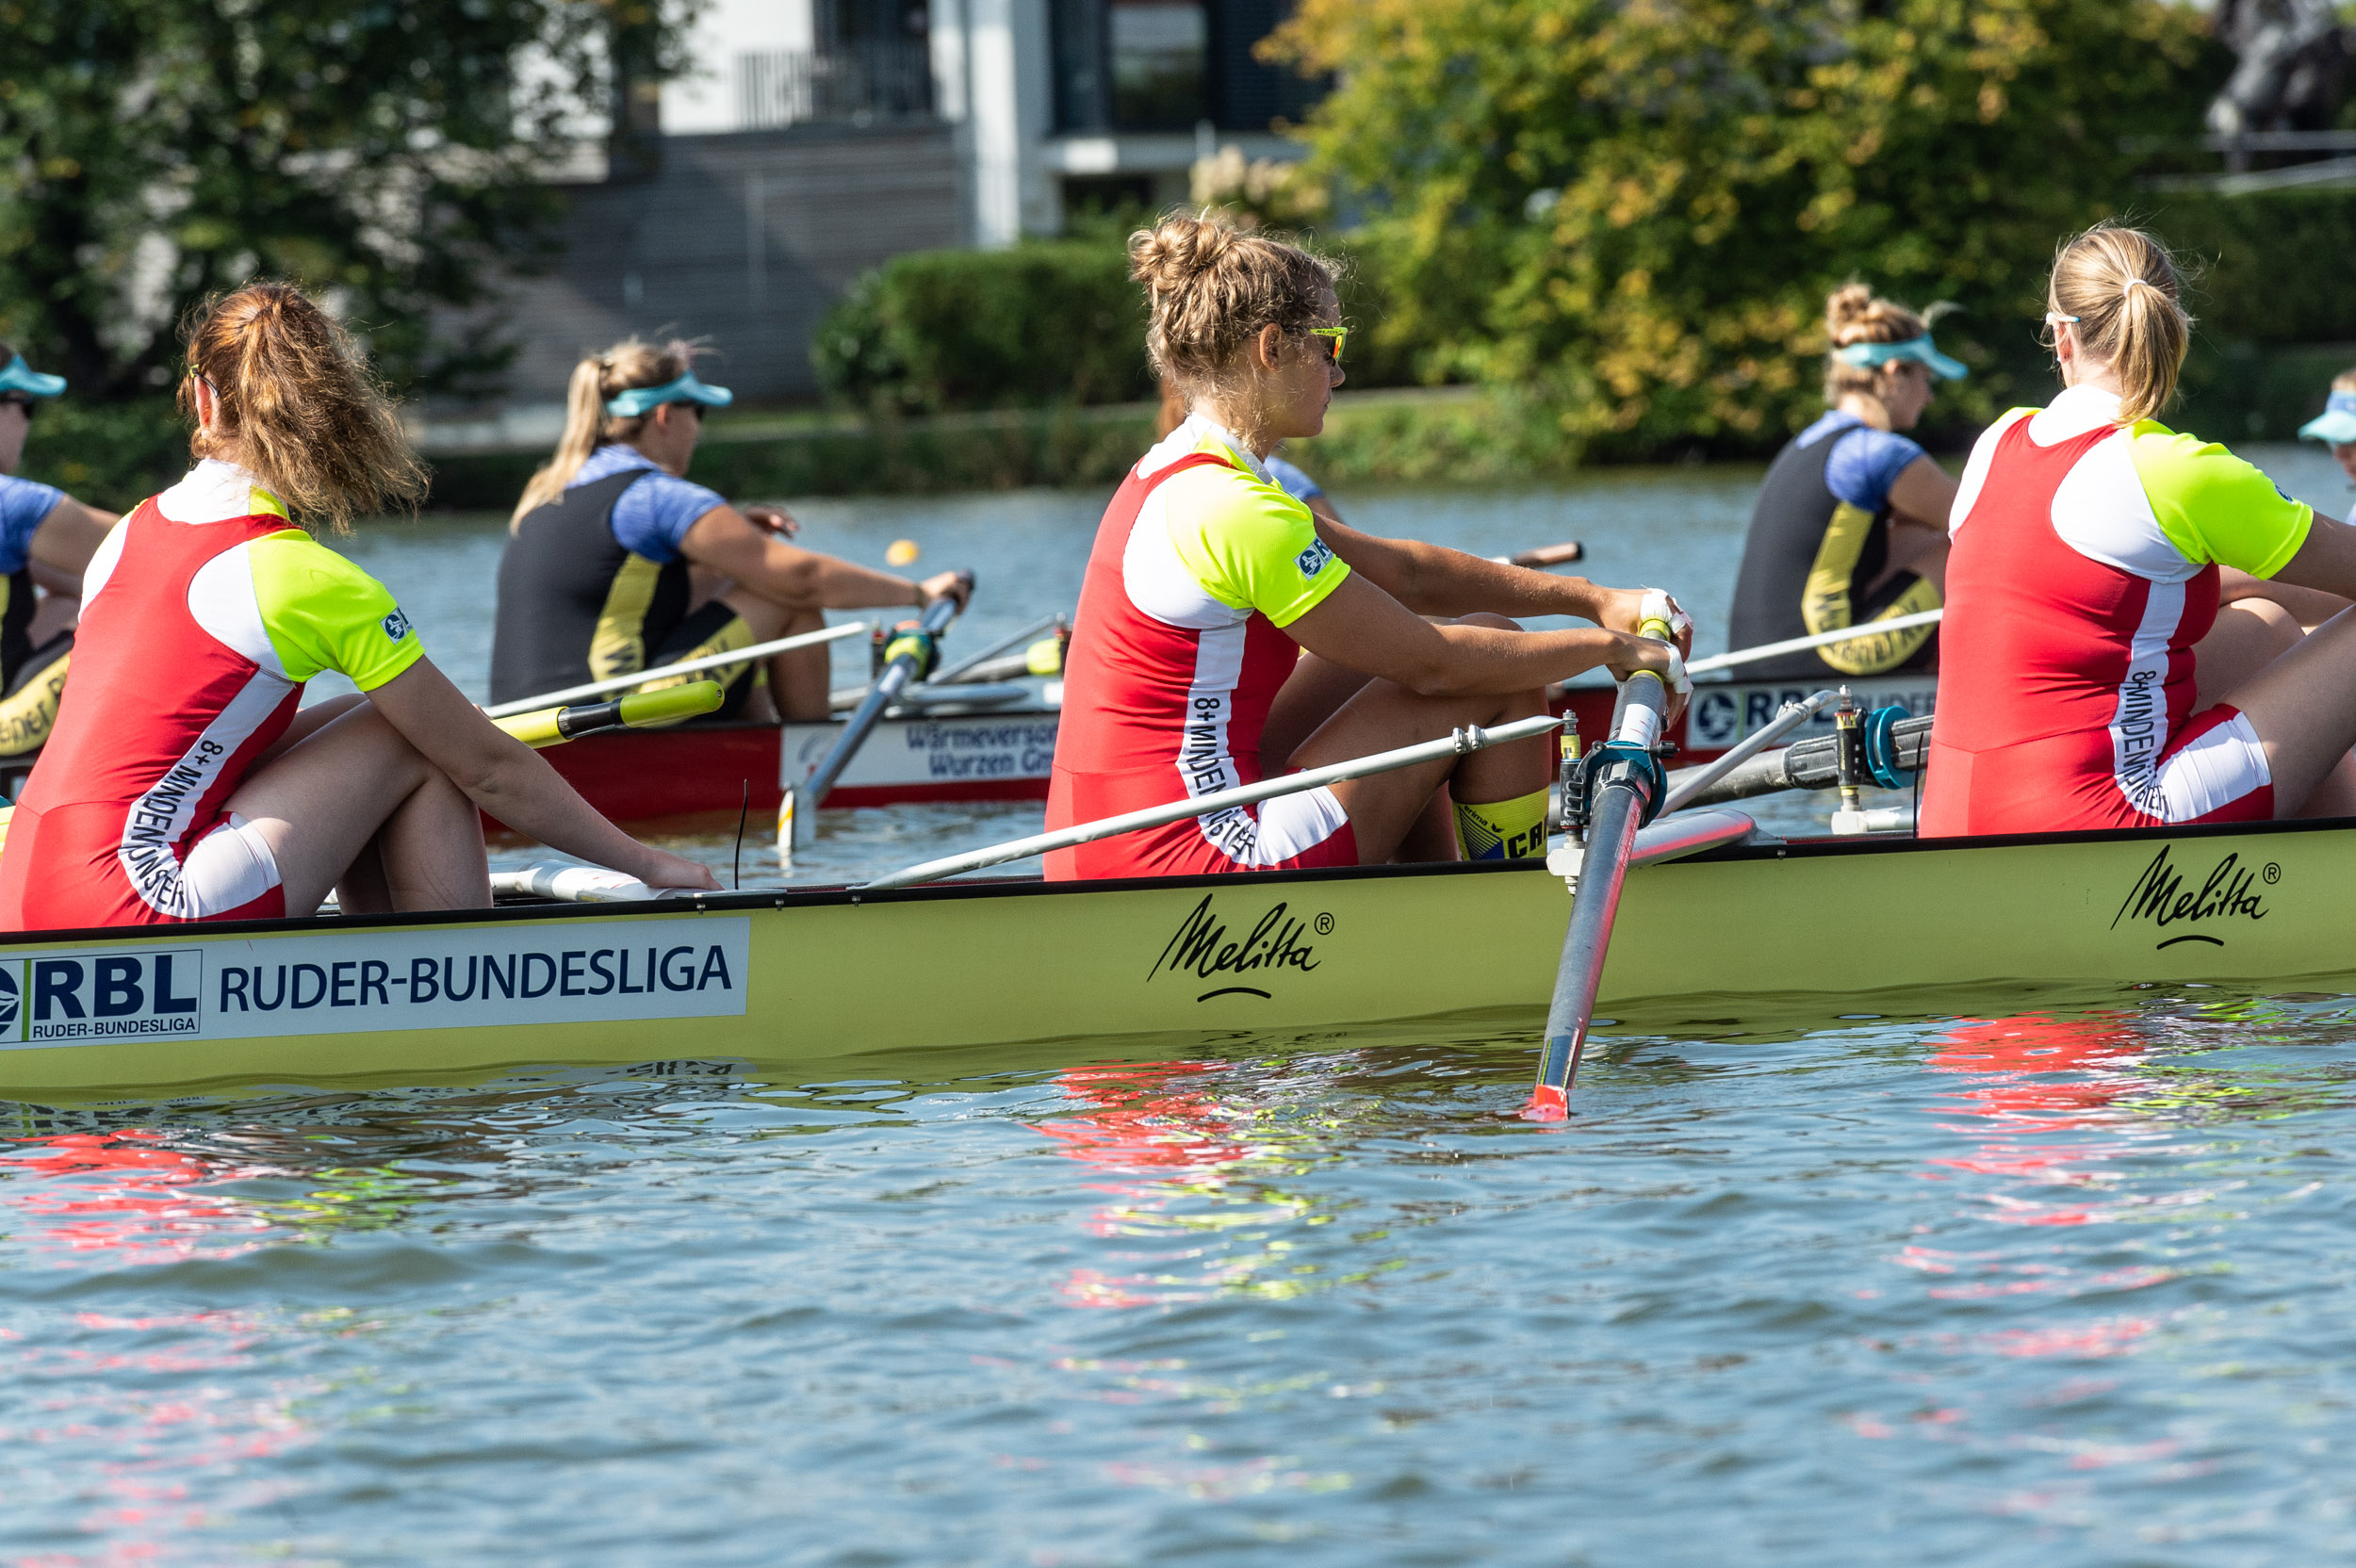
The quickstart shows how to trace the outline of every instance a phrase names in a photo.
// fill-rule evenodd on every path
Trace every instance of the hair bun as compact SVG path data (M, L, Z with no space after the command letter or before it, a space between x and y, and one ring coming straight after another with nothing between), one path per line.
M1837 289L1828 297L1825 309L1825 324L1828 335L1836 348L1854 341L1874 320L1876 301L1871 288L1861 282L1852 282Z
M1135 232L1128 241L1132 278L1157 293L1179 287L1214 268L1238 239L1237 232L1221 220L1174 214L1161 220L1153 229Z

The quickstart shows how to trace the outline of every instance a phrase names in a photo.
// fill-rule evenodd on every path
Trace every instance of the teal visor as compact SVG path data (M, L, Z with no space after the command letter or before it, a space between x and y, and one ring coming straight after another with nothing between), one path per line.
M2356 442L2356 393L2335 392L2330 395L2325 412L2300 428L2299 434L2301 439L2316 440L2335 446Z
M605 408L609 416L619 417L637 416L656 407L674 402L691 401L710 407L727 407L732 402L733 393L727 388L712 386L700 382L691 368L674 381L659 386L627 389L606 401Z
M1961 380L1969 377L1969 368L1962 363L1939 351L1930 335L1926 334L1919 337L1902 342L1852 344L1834 351L1834 356L1845 364L1860 368L1874 368L1895 361L1913 361L1924 365L1936 379Z
M62 393L68 384L65 378L33 371L20 352L5 368L0 368L0 394L14 393L40 398L53 398Z

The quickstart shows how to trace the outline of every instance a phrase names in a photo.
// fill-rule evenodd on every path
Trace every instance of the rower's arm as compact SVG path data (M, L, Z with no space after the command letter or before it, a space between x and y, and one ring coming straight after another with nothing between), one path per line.
M1360 576L1413 615L1453 616L1482 611L1511 616L1572 615L1615 631L1636 632L1644 591L1608 589L1585 580L1505 564L1424 542L1374 536L1320 516L1316 528L1320 538ZM1690 652L1691 627L1680 629L1680 652Z
M2356 528L2316 514L2299 548L2268 580L2231 568L2221 568L2221 600L2262 596L2272 598L2304 624L2314 624L2346 609L2356 596Z
M1353 573L1313 607L1283 628L1299 645L1326 660L1363 674L1392 680L1422 696L1512 693L1540 687L1602 665L1621 678L1639 668L1667 670L1669 645L1629 633L1599 629L1533 631L1430 622L1413 612L1364 575Z
M686 531L680 546L690 561L724 573L750 593L780 604L835 609L923 606L936 595L924 584L799 547L755 527L733 508L722 506L706 513Z
M37 580L52 592L79 594L81 576L100 544L118 521L117 516L89 506L70 497L62 497L42 518L30 538L28 553L34 566L47 569L37 574Z
M2351 601L2348 597L2313 588L2295 585L2279 577L2274 580L2262 579L2234 567L2220 567L2219 605L2246 599L2264 598L2276 603L2304 627L2313 627L2348 608Z
M1900 522L1948 532L1951 515L1959 489L1957 481L1930 457L1918 457L1900 472L1889 489L1888 501Z
M716 890L718 885L706 867L639 842L589 806L539 754L499 728L427 659L417 658L407 669L366 694L380 714L480 808L501 823L561 852L630 874L655 887L673 886Z

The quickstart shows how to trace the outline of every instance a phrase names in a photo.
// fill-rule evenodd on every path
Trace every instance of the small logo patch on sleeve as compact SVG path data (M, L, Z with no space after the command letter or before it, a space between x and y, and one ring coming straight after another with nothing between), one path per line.
M1317 539L1297 556L1296 563L1304 578L1315 578L1333 557L1333 553L1322 539Z
M413 629L404 612L398 608L383 618L381 624L389 640L399 642L407 636Z

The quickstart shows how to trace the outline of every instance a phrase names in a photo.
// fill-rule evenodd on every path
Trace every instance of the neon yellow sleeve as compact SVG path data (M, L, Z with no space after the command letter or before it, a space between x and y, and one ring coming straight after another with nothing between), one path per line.
M297 530L255 539L248 548L255 595L265 631L290 678L305 681L324 669L342 673L366 693L401 675L423 655L419 638L389 591L356 565Z
M2135 425L2129 451L2163 534L2189 562L2233 566L2261 578L2272 578L2302 547L2314 520L2313 508L2286 497L2263 471L2220 446L2146 421Z
M1176 475L1164 484L1170 538L1180 559L1207 594L1233 608L1256 610L1279 627L1286 626L1323 601L1350 574L1350 569L1317 534L1314 517L1303 503L1249 473L1223 466L1203 466Z

